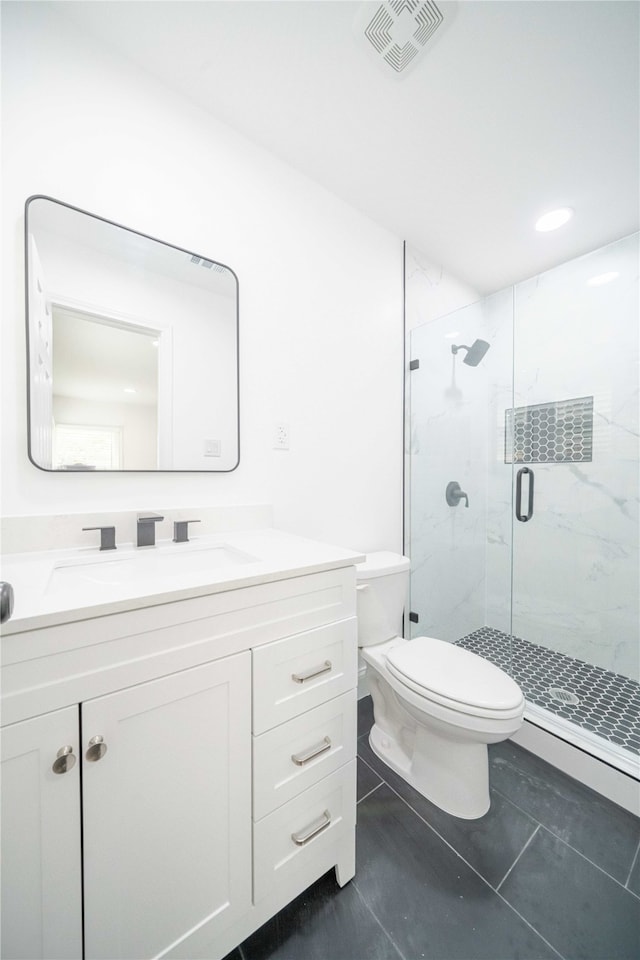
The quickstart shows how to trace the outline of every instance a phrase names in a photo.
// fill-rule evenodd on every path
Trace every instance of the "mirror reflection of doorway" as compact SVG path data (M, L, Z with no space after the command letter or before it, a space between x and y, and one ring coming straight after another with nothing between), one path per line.
M52 309L53 321L53 422L54 469L89 470L152 470L158 467L159 405L159 363L160 331L112 318L99 316L74 308L54 304Z

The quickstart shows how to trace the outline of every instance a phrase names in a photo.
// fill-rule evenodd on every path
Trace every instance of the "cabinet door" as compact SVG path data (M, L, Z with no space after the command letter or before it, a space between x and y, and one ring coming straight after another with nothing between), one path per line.
M85 955L87 960L159 957L170 951L173 956L190 956L189 933L212 940L217 932L237 919L251 904L250 707L250 654L246 652L87 702L82 707L83 753L85 925ZM103 737L102 743L90 743L95 737Z
M78 707L68 708L5 727L2 731L2 956L14 960L40 958L51 960L82 957L80 792L78 753ZM74 752L66 758L56 756L70 746Z

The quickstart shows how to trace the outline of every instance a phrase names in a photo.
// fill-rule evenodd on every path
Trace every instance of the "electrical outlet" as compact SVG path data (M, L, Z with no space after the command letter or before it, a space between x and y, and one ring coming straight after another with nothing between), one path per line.
M209 457L218 457L221 455L220 440L216 439L204 439L204 456Z
M275 425L274 437L274 441L273 445L274 449L289 449L289 425L284 423L279 423Z

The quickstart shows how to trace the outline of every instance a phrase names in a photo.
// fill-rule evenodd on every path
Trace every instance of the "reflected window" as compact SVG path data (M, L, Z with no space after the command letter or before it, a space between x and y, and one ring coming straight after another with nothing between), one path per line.
M93 424L54 424L54 469L71 470L112 470L120 468L122 460L122 432L120 426L97 426Z

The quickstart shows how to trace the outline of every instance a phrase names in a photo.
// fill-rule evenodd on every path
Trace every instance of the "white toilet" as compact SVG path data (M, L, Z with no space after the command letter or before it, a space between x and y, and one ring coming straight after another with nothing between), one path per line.
M519 686L504 671L482 658L458 646L426 636L407 641L398 635L408 591L410 560L396 554L383 552L370 554L357 568L358 643L366 666L375 720L368 739L372 749L386 764L434 804L451 814L468 820L483 816L490 806L487 744L510 738L521 726L525 701Z

